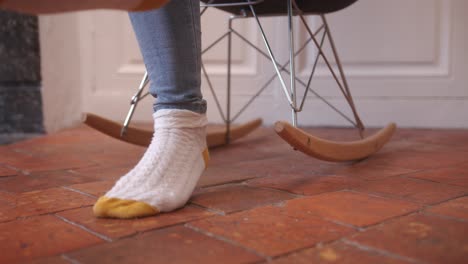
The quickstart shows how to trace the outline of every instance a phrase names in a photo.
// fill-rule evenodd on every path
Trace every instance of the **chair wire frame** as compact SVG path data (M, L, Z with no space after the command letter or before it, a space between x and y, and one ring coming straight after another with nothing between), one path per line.
M259 18L255 11L255 5L262 3L265 0L248 0L232 3L222 3L214 4L215 0L211 0L201 4L201 16L209 7L232 6L243 6L249 8L242 10L241 15L233 15L229 17L227 31L202 50L202 55L227 37L227 82L226 87L227 93L225 113L223 110L206 69L202 61L201 69L214 100L219 113L226 127L225 142L230 143L230 131L231 125L277 77L280 81L283 92L291 108L293 126L298 127L297 114L302 111L309 92L319 99L351 124L358 129L359 135L363 139L364 126L356 109L332 35L327 21L324 14L318 14L321 19L321 25L313 32L309 26L302 11L298 7L296 0L287 0L289 55L289 59L281 64L276 59ZM232 40L233 34L264 57L271 60L275 72L240 109L237 113L231 115L231 72L232 50ZM311 82L317 67L320 58L322 58L349 106L353 115L353 119L344 113L317 92L311 88ZM255 20L267 51L267 54L233 28L233 22L238 19L251 18L252 16ZM311 42L315 45L317 52L312 69L307 82L305 82L296 76L295 59ZM137 91L130 101L131 105L121 131L121 137L125 134L139 101L148 96L150 92L142 93L149 82L149 75L145 72ZM294 31L292 19L294 15L299 16L301 22L308 34L308 38L296 51L294 40ZM324 53L323 46L326 38L330 45L339 73L337 74ZM297 83L305 88L299 105L296 87ZM280 72L288 73L290 83L289 88ZM246 14L250 10L251 17Z

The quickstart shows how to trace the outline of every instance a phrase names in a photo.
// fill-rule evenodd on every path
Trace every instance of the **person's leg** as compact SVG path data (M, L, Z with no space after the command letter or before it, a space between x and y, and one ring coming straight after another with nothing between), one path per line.
M206 103L202 98L200 90L200 63L201 58L200 37L200 19L199 0L172 0L169 4L158 10L147 12L131 13L130 16L151 81L151 93L158 98L154 106L154 126L155 130L152 142L141 160L134 169L120 179L111 190L98 200L94 207L94 214L99 217L131 218L151 215L174 210L183 206L189 199L201 174L205 168L209 159L206 143Z
M150 93L158 99L154 105L154 110L165 109L184 109L202 113L206 113L206 103L202 98L200 89L201 77L200 73L201 61L201 38L199 1L193 0L174 0L161 9L148 12L136 12L130 13L130 18L151 80Z
M0 0L0 9L5 9L32 14L45 14L96 9L114 9L130 11L140 11L149 10L161 7L163 5L169 1L167 0Z

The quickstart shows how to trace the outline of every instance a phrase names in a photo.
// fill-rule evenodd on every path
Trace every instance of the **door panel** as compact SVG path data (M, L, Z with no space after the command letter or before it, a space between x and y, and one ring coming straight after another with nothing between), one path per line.
M403 126L420 127L468 127L468 110L467 65L468 57L465 48L468 39L464 25L468 24L467 17L463 10L468 10L468 2L463 0L361 0L348 9L329 15L328 19L358 108L362 114L364 122L370 126L380 126L389 121L394 121ZM120 12L96 11L79 13L79 19L81 80L83 89L83 111L97 113L116 120L122 120L127 112L130 98L135 91L144 72L144 66L126 14ZM268 60L234 36L233 40L232 95L234 113L243 105L270 76L273 68ZM261 115L269 125L278 119L289 119L290 111L277 79L238 120L247 120ZM203 55L204 61L222 105L226 100L226 39L217 46ZM298 118L301 125L350 125L346 121L311 95L304 112ZM285 17L261 19L266 32L270 34L269 40L279 61L287 61L287 25ZM203 48L207 46L227 31L228 14L215 10L209 10L202 16ZM349 112L322 61L318 67L317 77L312 84L313 89L330 100L345 112ZM235 28L264 50L262 40L252 18L234 22ZM303 52L297 62L299 77L306 80L317 51L311 46ZM212 122L221 122L205 79L203 79L203 91L209 103L209 117ZM139 107L134 120L151 121L151 99L146 99ZM307 38L306 31L295 20L297 46ZM317 26L320 20L315 17L307 17L312 26Z

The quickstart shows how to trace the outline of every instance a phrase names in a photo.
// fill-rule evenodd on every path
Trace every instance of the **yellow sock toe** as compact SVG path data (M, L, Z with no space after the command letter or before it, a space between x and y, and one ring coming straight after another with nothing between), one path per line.
M93 208L94 214L96 217L109 218L119 218L123 219L143 217L155 215L160 211L146 203L133 200L127 200L115 198L111 198L103 196L98 199Z
M136 8L131 11L145 11L159 8L161 7L169 1L170 0L142 0L140 4L137 8Z

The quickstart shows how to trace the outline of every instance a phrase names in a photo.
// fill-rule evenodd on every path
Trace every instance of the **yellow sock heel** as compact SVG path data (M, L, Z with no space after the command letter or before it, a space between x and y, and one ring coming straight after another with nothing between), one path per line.
M205 166L205 170L207 168L210 160L210 157L208 148L206 148L203 152L202 154L203 156Z
M115 198L111 198L103 196L99 198L93 208L93 211L96 217L113 218L119 218L124 219L142 217L155 215L159 213L159 211L146 203L132 200L126 200Z

